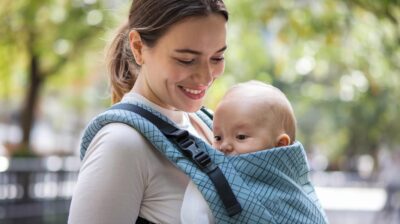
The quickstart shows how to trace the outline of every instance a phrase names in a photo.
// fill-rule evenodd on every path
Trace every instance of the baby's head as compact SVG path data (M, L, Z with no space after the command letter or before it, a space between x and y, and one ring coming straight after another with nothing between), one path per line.
M238 84L229 89L215 110L213 127L214 137L213 146L226 154L239 154L252 152L275 147L290 145L295 141L296 127L296 122L293 110L290 103L284 94L277 88L267 84L257 81L249 81L249 82Z

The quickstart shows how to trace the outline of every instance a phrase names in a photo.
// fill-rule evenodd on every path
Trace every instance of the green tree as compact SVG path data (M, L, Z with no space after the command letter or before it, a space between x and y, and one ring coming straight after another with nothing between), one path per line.
M227 66L226 75L216 84L226 89L229 84L250 79L257 79L274 84L282 89L293 103L298 120L300 137L308 149L317 148L323 150L331 159L332 168L355 169L353 158L361 154L369 154L375 157L378 149L386 145L393 149L399 144L400 125L397 121L398 101L399 96L400 72L400 6L399 1L355 1L336 1L332 0L314 1L304 1L286 0L278 1L244 0L242 1L227 1L231 13L230 38L227 56Z
M3 89L0 93L4 96L12 97L10 93L12 84L12 76L17 76L25 82L12 89L24 93L25 97L20 110L20 120L23 136L20 148L22 154L29 153L30 133L35 117L35 110L38 104L42 89L46 81L52 76L56 76L69 67L78 67L74 70L82 72L83 61L85 61L85 53L94 47L100 37L104 32L104 22L107 15L101 8L101 2L94 1L78 1L44 0L37 1L23 0L18 1L6 0L0 10L0 54L1 58L0 67L0 78L5 81L1 83ZM82 76L86 74L82 73L77 75Z

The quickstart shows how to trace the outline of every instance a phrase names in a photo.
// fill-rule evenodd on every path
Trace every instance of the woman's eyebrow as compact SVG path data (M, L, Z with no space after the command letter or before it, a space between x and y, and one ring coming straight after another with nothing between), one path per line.
M227 48L226 44L225 46L218 50L216 53L219 53L225 51Z
M201 55L202 53L202 52L187 48L182 48L184 49L176 49L175 52L180 53L188 53L197 55ZM227 48L227 46L225 46L223 47L216 52L217 53L219 53L225 51Z

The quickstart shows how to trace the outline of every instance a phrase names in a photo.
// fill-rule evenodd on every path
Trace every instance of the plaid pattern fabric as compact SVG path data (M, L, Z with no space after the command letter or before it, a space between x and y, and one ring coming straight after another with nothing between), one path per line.
M228 216L211 180L175 147L158 129L155 125L135 113L123 110L109 110L99 115L92 120L87 127L82 138L81 147L81 159L83 158L90 143L96 134L101 128L110 123L118 122L127 124L139 131L153 146L190 177L197 186L208 203L217 223L327 223L326 217L318 201L313 187L308 178L309 170L304 150L301 144L297 142L291 146L278 148L234 156L226 156L198 138L195 138L197 145L207 152L214 163L218 165L224 174L243 209L241 213L232 217ZM134 103L151 112L168 122L174 124L168 118L147 106L136 102L128 102ZM205 115L200 112L196 113L211 127L211 120Z

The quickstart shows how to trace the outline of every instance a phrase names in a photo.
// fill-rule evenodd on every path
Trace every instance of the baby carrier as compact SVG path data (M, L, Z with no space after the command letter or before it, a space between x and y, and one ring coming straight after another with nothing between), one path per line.
M117 122L127 124L139 131L152 145L192 179L208 203L217 223L327 223L326 217L318 201L313 187L308 178L309 170L305 153L301 144L297 142L290 146L277 148L239 155L231 156L226 156L213 148L201 139L191 135L187 131L176 128L171 120L146 105L138 103L122 103L115 105L92 120L84 132L81 145L81 158L82 160L90 143L98 131L107 124ZM201 110L195 113L212 129L212 120L206 110ZM144 221L140 217L139 221Z

